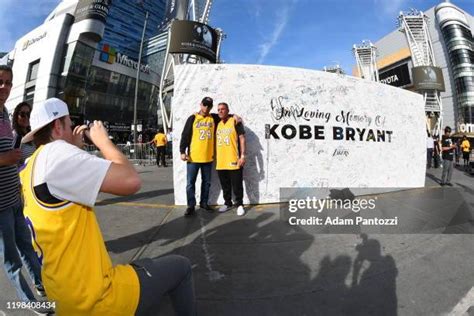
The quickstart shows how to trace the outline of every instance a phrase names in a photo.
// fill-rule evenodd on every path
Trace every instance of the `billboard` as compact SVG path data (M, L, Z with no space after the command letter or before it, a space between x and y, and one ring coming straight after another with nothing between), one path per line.
M397 87L401 87L406 86L411 84L410 74L409 71L408 66L406 63L386 71L381 71L379 74L379 81L382 83Z
M412 68L412 72L414 85L415 90L419 91L420 90L430 90L445 91L445 87L443 74L441 68L432 66L421 66Z
M180 53L197 55L205 58L214 63L216 62L217 42L217 32L212 28L205 24L192 21L180 21L176 20L172 22L171 31L170 45L169 52L172 53Z
M174 161L173 166L174 178L175 204L186 205L186 163L180 160L179 153L180 136L187 118L198 110L202 97L209 96L214 99L214 114L219 102L228 102L230 111L242 117L246 133L246 164L243 171L244 185L244 203L271 203L280 201L280 188L322 187L339 188L376 188L423 187L425 180L426 150L426 128L423 98L420 94L361 79L318 71L292 68L252 65L207 64L203 65L181 65L175 67L174 95L172 100ZM209 204L219 204L223 203L217 174L213 174Z
M93 19L98 20L105 23L108 15L109 10L112 0L80 0L77 6L74 14L76 23L88 19Z

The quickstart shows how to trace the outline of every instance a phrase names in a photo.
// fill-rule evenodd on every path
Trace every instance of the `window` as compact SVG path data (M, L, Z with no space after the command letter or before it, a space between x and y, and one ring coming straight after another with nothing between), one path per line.
M30 103L28 104L33 104L34 97L35 91L35 86L31 87L30 87L26 89L25 90L24 97L24 101Z
M39 58L38 60L34 61L35 62L30 63L29 67L28 74L27 82L32 82L30 81L36 80L38 73L39 66L40 62Z

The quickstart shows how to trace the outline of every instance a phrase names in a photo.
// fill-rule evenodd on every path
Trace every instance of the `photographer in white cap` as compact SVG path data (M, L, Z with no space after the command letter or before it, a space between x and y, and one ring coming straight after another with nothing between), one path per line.
M33 141L38 148L31 157L21 175L25 206L24 213L33 235L33 244L40 260L45 290L49 300L56 302L56 310L59 315L141 315L157 314L159 303L162 295L169 294L178 315L195 315L191 266L186 258L174 255L151 259L142 259L127 265L112 266L93 208L99 191L119 195L129 195L139 191L141 181L136 171L127 159L112 143L102 122L95 120L89 131L86 125L72 127L67 106L63 101L53 98L34 106L30 121L32 131L23 138L23 142ZM93 156L82 150L84 136L89 138L100 151L104 159Z

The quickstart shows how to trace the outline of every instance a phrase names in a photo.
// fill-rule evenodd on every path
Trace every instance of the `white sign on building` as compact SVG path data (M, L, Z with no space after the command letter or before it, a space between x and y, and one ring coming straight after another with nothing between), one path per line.
M208 96L214 98L214 114L220 101L228 103L231 111L242 117L245 125L247 145L247 163L244 169L244 203L268 203L280 201L279 189L283 187L392 188L423 187L425 179L426 140L424 103L421 95L397 88L357 78L304 69L247 65L183 65L175 68L175 89L172 103L174 139L174 174L175 204L186 205L186 163L180 160L179 151L182 130L188 117L199 110L199 105L203 97ZM223 203L218 177L213 173L209 205ZM196 185L196 192L200 191L199 179Z

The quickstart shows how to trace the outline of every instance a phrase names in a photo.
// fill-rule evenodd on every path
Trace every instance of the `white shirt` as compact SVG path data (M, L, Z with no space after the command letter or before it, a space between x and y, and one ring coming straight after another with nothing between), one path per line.
M431 137L427 137L426 143L427 149L433 149L434 147L434 139Z
M110 161L94 156L63 140L57 140L44 146L44 147L37 157L34 170L33 181L34 186L46 183L51 194L55 197L61 200L66 200L91 207L95 204L100 188L112 161Z

